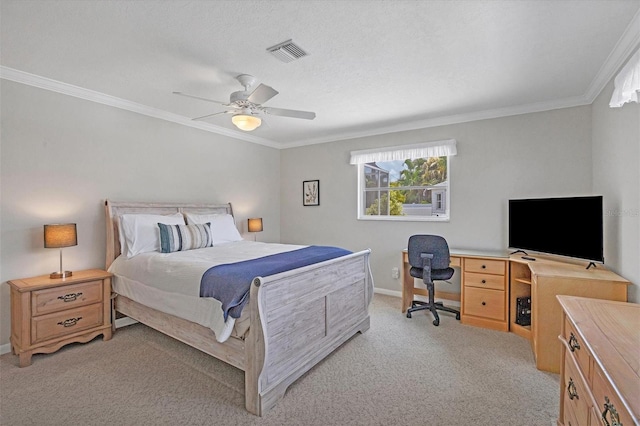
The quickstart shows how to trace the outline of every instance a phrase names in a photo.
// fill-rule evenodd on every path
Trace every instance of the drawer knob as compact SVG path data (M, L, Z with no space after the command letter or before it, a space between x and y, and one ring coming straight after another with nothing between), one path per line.
M571 400L575 399L579 399L576 388L575 384L572 379L570 376L568 385L567 390L569 397Z
M56 323L66 328L67 327L71 327L77 324L82 318L83 317L78 317L74 318L70 318L63 321Z
M57 298L64 301L62 302L70 302L74 301L83 294L82 292L78 292L76 293L72 293L66 294L62 296L60 296Z
M486 269L486 265L483 264L481 267L482 269Z
M486 305L486 302L485 303L484 301L480 303L484 306Z
M486 282L486 280L484 279L480 282L483 284L487 283Z
M602 419L606 426L623 426L619 419L619 416L615 407L610 401L606 395L605 398L604 410L602 413ZM611 424L607 419L607 414L610 414Z
M573 352L577 349L578 351L580 348L580 344L579 344L577 339L573 333L571 331L569 341L569 345L570 351Z

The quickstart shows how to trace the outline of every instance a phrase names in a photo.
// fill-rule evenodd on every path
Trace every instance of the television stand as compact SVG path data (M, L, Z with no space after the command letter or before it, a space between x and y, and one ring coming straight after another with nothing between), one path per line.
M536 365L539 370L557 373L561 371L561 344L558 338L562 324L562 310L555 296L559 294L627 302L627 288L630 282L604 267L586 270L583 263L573 263L561 258L538 255L535 262L526 260L520 255L510 257L510 304L509 331L530 340ZM531 324L527 326L516 324L517 300L524 297L531 297Z
M592 266L595 268L597 268L597 266L594 262L590 262L586 268L586 269L590 269L591 265Z

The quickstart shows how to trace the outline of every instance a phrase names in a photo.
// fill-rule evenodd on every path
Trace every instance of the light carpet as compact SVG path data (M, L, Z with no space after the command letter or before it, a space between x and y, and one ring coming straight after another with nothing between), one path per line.
M119 328L111 341L105 342L100 337L86 344L72 344L51 355L34 355L31 366L19 369L17 356L6 354L0 357L0 425L397 425L511 425L554 426L558 415L559 375L536 370L529 342L513 334L462 325L448 314L441 314L440 327L433 327L430 313L423 311L408 319L400 312L400 299L376 294L371 307L371 328L363 334L356 335L292 385L277 405L261 419L245 411L243 372L140 324Z

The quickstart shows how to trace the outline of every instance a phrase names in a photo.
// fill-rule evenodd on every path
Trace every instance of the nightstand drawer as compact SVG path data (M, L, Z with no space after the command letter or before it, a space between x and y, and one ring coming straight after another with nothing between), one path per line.
M482 288L486 288L498 290L505 290L505 277L502 275L494 275L468 272L464 274L464 282L465 286L468 286Z
M500 260L474 259L470 258L466 258L464 261L465 271L470 272L475 272L492 274L497 275L506 275L506 261Z
M35 316L69 309L91 304L97 303L102 301L102 286L103 280L89 282L36 291L32 292L32 315Z
M483 289L472 287L465 288L464 315L470 315L504 321L505 319L505 292L499 290Z
M99 303L55 313L32 318L31 327L32 344L56 338L87 329L103 325L103 303Z

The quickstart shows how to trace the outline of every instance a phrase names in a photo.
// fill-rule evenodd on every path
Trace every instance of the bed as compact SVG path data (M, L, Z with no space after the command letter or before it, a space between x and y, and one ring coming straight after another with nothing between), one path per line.
M365 332L370 324L368 309L372 299L373 283L369 265L369 249L268 276L256 276L251 280L249 298L241 317L248 320L248 332L233 334L223 342L219 342L210 328L197 323L146 305L144 300L136 300L115 292L114 310L243 370L245 374L245 406L249 412L261 416L276 404L291 384L355 334ZM233 215L231 204L146 203L136 202L118 202L107 200L105 204L106 220L106 266L108 270L121 254L119 219L122 215L139 214L171 215L176 213L185 214ZM115 272L113 281L115 290L120 277Z

